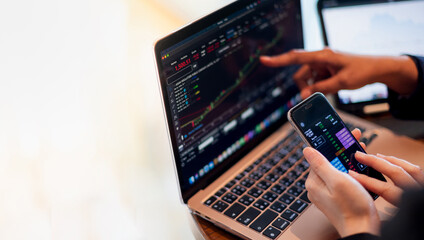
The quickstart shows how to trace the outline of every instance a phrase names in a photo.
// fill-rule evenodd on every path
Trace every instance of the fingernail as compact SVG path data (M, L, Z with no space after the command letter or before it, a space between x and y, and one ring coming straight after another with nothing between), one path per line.
M358 176L358 173L354 171L350 170L348 172L349 176L350 174L353 178L354 177Z
M387 156L379 153L377 153L376 156L381 157L385 157Z
M306 159L307 160L313 157L313 152L311 147L307 147L303 149L303 152L304 156Z
M271 58L272 57L268 56L263 55L265 56L260 56L260 59L263 60L267 61L271 59Z
M307 152L311 151L308 149L311 147L305 147L303 150L303 154L306 155L310 154Z

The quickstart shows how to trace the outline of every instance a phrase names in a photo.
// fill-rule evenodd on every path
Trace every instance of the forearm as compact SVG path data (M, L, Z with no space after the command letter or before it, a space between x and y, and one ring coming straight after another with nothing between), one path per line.
M389 87L388 88L396 92L401 95L409 95L413 93L416 88L418 84L418 71L416 66L414 62L410 57L406 56L399 56L397 57L384 57L381 65L380 72L377 72L378 76L375 80L376 80L385 84Z

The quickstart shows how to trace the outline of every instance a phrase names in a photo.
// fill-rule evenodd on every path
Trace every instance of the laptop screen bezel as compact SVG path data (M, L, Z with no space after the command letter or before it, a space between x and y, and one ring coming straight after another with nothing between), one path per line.
M168 101L168 95L166 81L163 71L161 59L161 55L162 51L169 48L195 34L214 24L228 16L244 8L249 4L258 2L254 0L248 0L244 1L236 1L194 22L187 25L163 38L159 39L154 46L154 52L162 103L163 104L169 139L171 143L174 165L176 170L180 192L183 202L187 203L188 199L201 189L206 187L236 163L252 150L256 146L288 121L285 116L278 120L262 132L237 152L217 166L187 190L182 190L182 185L183 181L182 177L181 168L178 163L180 162L179 155L175 132L173 130L171 111L170 105ZM301 7L300 0L294 0L298 7L299 14L301 14ZM301 44L303 49L304 43L304 38ZM302 19L300 19L300 25L302 28ZM303 33L303 29L299 30Z

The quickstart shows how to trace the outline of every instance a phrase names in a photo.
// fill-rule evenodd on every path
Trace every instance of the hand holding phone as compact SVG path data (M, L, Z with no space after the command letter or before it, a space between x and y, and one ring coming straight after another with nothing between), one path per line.
M355 158L355 154L358 150L365 153L365 151L346 126L334 109L330 104L322 93L315 93L291 109L288 113L288 118L290 122L306 143L317 150L337 169L346 173L350 170L361 173L380 180L385 181L385 179L381 173L359 162ZM371 196L375 199L379 196L370 192Z
M339 233L342 238L348 236L358 233L369 233L378 235L380 227L380 220L378 216L377 210L373 200L368 191L356 180L347 174L341 172L333 167L327 159L319 152L311 147L306 147L303 152L305 157L310 164L310 172L305 184L308 191L308 197L327 217Z

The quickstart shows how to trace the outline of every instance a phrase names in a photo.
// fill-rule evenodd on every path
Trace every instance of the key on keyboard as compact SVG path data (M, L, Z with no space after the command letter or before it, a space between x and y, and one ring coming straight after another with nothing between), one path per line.
M263 234L264 235L272 239L274 239L282 232L277 229L271 226L267 228L268 229L264 231Z
M303 174L310 166L303 157L302 148L302 142L299 136L292 134L292 135L283 140L272 148L244 170L212 196L205 201L204 204L249 227L272 239L277 237L308 207L310 202L305 189L305 180L308 174Z
M247 206L249 206L254 200L255 199L247 195L245 195L239 199L239 202Z
M272 226L273 226L281 230L284 230L290 223L287 221L281 218L277 218L272 224Z
M260 211L254 208L251 207L245 211L241 216L237 218L237 221L245 225L247 225L251 222L260 214Z
M262 232L278 215L278 214L270 210L266 210L263 214L254 221L249 227L259 232Z
M221 201L219 201L215 203L212 207L214 209L220 212L221 212L226 209L229 205Z
M231 206L228 210L223 213L231 218L235 219L246 207L245 207L238 203L235 203L235 204Z
M296 200L290 207L290 209L291 209L299 213L301 213L308 205L308 204L300 200Z
M293 212L294 211L288 209L288 210L285 211L280 215L284 218L289 221L291 221L295 220L295 219L298 215L297 213Z

